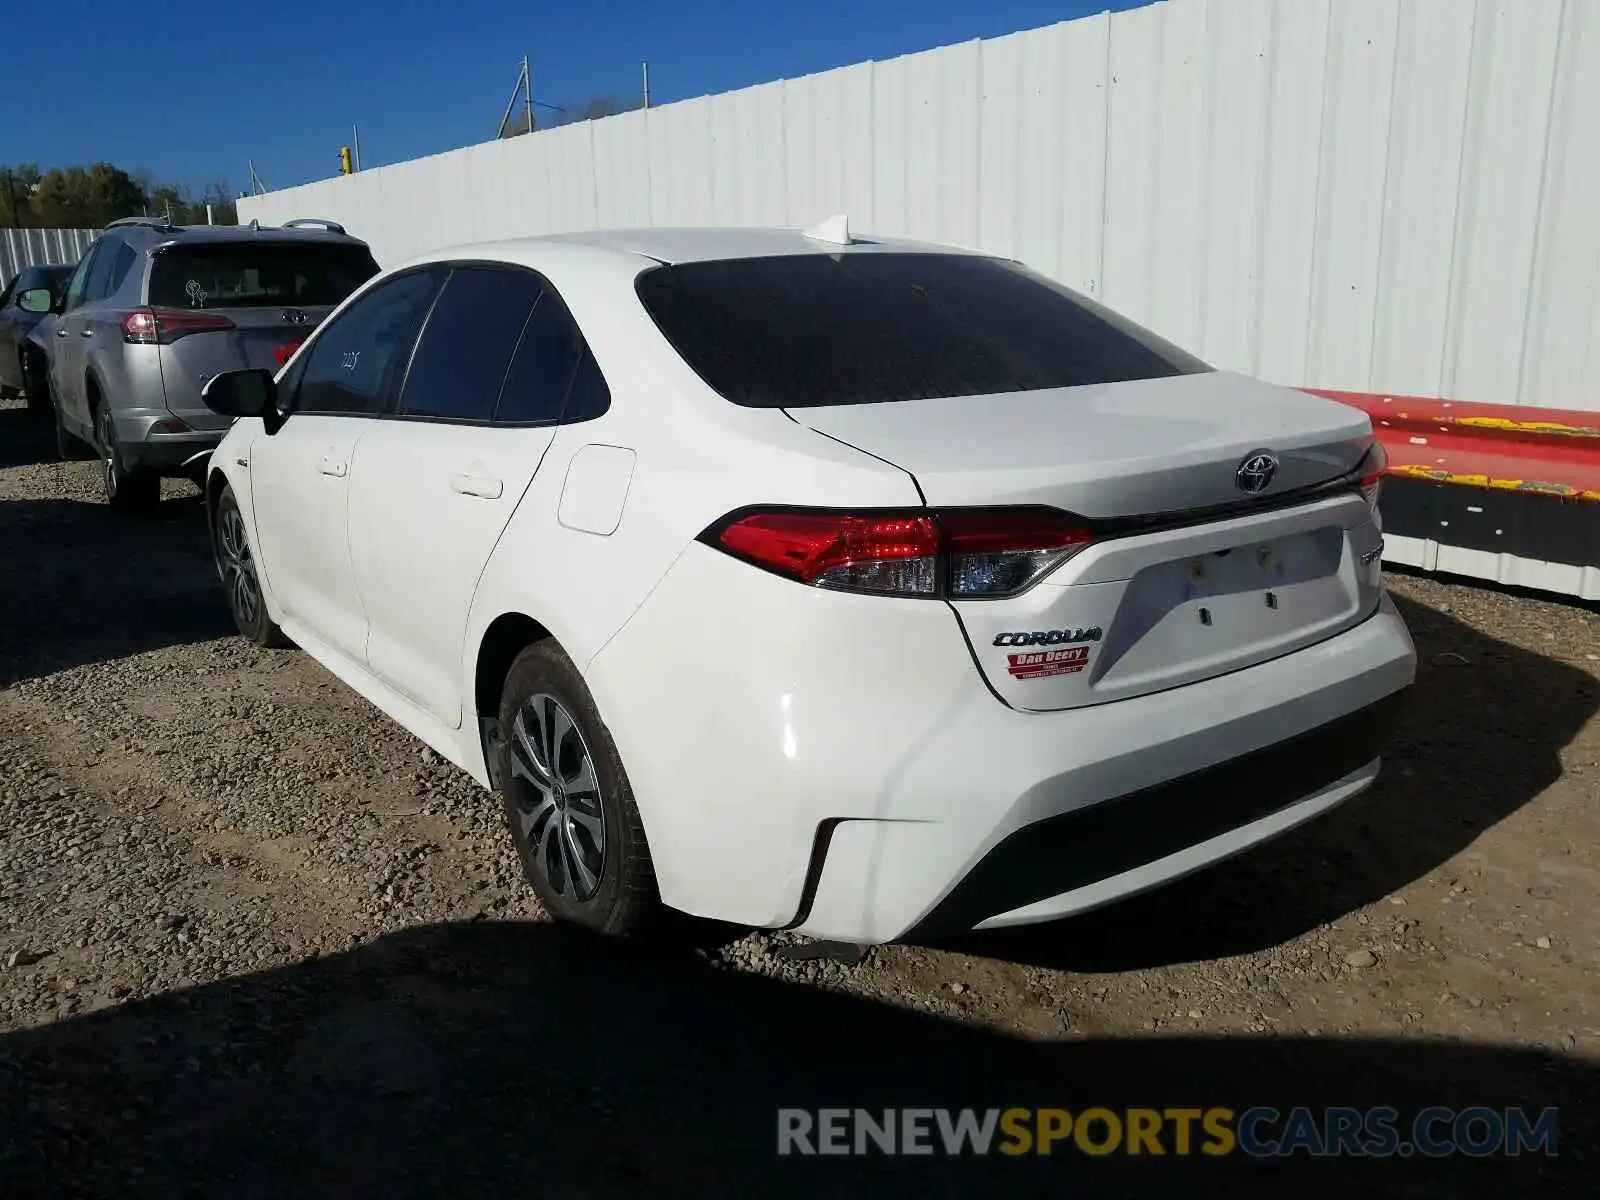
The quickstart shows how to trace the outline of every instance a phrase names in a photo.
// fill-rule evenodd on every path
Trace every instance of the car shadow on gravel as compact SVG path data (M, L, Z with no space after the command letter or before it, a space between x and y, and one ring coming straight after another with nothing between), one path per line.
M1561 777L1560 753L1600 707L1600 686L1588 672L1490 637L1439 611L1396 596L1419 650L1418 679L1375 786L1333 812L1262 847L1156 891L1065 921L956 939L945 946L977 955L1074 971L1109 972L1232 956L1273 947L1391 894L1456 856L1485 831L1532 800Z
M49 418L31 412L20 401L0 405L0 469L36 465L57 461L58 457L53 428Z
M1318 1194L1545 1195L1588 1187L1584 1150L1592 1145L1595 1065L1576 1057L1434 1042L1164 1038L1036 1043L835 992L712 968L689 955L613 943L545 924L478 923L414 928L347 953L124 1005L0 1039L0 1173L6 1196L424 1197L711 1195L1192 1195L1207 1191L1277 1196L1314 1184ZM1191 1153L1153 1157L1089 1156L1062 1142L1052 1158L777 1158L777 1109L948 1107L1248 1108L1255 1106L1393 1106L1403 1135L1426 1106L1560 1108L1560 1156L1245 1160Z
M67 500L0 500L0 687L85 664L114 659L162 647L210 640L229 634L233 629L212 562L200 496L196 494L164 501L156 517L124 520L101 504Z

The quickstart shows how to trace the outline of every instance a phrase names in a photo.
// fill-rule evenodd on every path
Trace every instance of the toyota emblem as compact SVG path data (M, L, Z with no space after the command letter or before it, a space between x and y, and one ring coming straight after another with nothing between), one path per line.
M296 309L286 309L281 313L280 318L283 323L291 325L303 325L307 323L307 319L306 315L303 311Z
M1265 451L1257 451L1245 458L1236 471L1236 484L1241 492L1251 495L1259 494L1268 488L1275 477L1278 467L1278 460L1271 454Z

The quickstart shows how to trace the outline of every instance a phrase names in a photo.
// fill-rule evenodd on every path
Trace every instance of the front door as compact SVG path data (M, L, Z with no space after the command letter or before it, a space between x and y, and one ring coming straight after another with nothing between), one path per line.
M394 277L361 296L319 332L308 353L283 382L281 401L289 415L275 434L254 439L249 464L257 538L263 571L291 636L307 633L341 656L361 665L365 663L367 624L351 561L348 516L351 470L361 441L375 426L410 352L439 282L439 273L426 270Z

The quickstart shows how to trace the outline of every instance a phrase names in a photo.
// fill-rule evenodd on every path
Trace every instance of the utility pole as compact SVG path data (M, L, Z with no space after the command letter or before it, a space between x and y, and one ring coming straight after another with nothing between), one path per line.
M352 128L353 136L354 158L354 170L358 172L361 170L361 155L358 124L353 124Z
M649 69L648 61L643 62L643 109L648 110L650 106L650 92Z
M531 93L531 70L529 57L525 55L522 68L523 74L524 97L526 112L526 128L529 133L533 132L535 128L533 103Z

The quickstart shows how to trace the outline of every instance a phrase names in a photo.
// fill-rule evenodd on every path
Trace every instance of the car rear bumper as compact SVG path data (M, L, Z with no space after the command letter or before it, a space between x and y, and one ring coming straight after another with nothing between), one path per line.
M816 592L693 546L631 621L588 667L587 675L634 786L664 902L700 915L867 944L1052 919L1147 889L1266 840L1354 795L1372 781L1395 698L1414 678L1415 653L1401 617L1387 598L1370 618L1320 643L1257 666L1166 691L1084 708L1042 713L1012 710L987 691L947 605Z
M177 473L194 467L220 443L226 431L194 430L164 409L118 410L113 417L124 464L131 470L148 470L163 473Z

